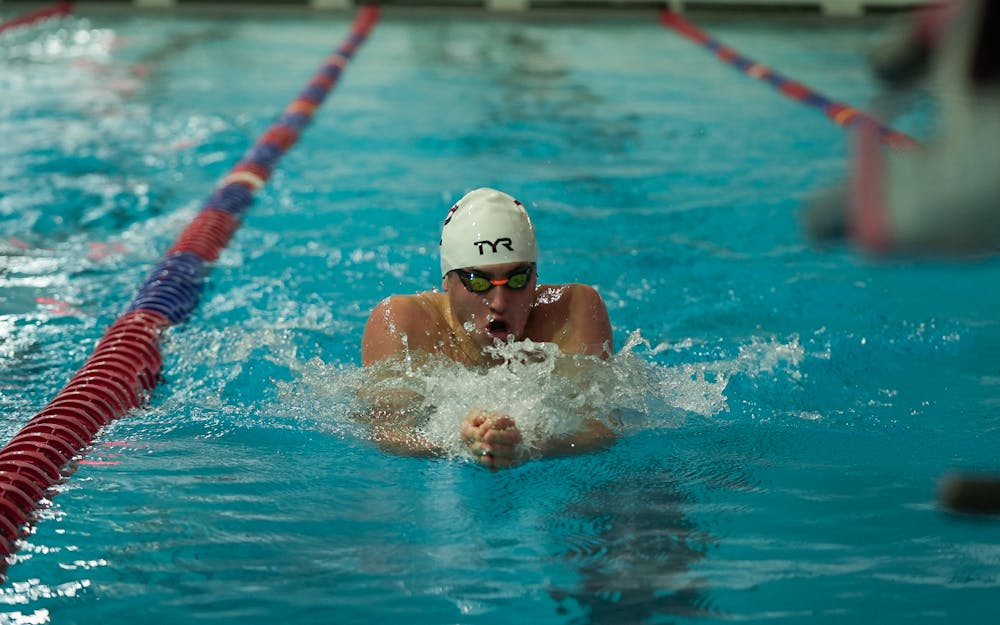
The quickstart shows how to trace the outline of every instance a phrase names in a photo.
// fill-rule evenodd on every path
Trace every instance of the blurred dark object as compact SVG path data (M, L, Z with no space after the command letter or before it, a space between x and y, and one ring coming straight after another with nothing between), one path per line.
M1000 514L1000 475L953 474L943 478L940 488L940 500L949 510L960 513L981 514Z

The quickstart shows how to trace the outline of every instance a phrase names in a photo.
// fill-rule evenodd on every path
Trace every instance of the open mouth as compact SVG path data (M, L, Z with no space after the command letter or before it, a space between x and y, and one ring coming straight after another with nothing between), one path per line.
M497 335L502 335L508 333L509 329L508 325L504 320L494 320L490 321L487 325L487 330L490 334Z

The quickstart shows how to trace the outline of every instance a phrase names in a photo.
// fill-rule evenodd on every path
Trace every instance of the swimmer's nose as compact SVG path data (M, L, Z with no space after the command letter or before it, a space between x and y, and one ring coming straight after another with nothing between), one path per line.
M501 312L506 308L506 301L508 296L504 287L497 287L490 290L486 295L486 304L492 311Z

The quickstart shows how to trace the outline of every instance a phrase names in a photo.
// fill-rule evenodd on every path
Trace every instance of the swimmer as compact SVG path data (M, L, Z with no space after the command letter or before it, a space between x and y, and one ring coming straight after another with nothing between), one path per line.
M389 360L406 361L437 354L473 368L504 364L493 346L527 340L556 345L563 354L590 355L606 360L613 352L613 336L605 303L595 289L584 284L540 285L537 272L538 250L533 225L523 205L508 194L486 187L470 191L449 210L443 225L440 242L442 290L389 296L372 310L362 337L362 364L366 367ZM482 465L492 469L512 467L525 459L517 416L490 410L488 396L472 400L460 428L461 440L469 455ZM430 455L444 451L414 429L420 417L415 408L423 398L401 391L369 398L373 405L373 437L386 450L413 455ZM544 457L594 451L609 446L615 438L611 429L597 419L589 419L580 431L543 442L539 451Z

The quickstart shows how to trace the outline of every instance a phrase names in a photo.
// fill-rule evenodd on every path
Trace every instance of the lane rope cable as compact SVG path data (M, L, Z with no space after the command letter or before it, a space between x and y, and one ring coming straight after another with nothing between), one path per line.
M867 114L851 106L832 100L801 83L783 76L772 69L745 56L702 31L675 11L667 9L662 11L660 17L661 23L713 53L717 58L749 76L767 83L789 98L818 109L836 124L847 128L870 127L876 131L881 141L894 149L904 150L919 147L919 142L910 136L889 127Z
M357 11L349 34L297 96L215 188L198 215L185 228L146 279L124 314L117 318L99 340L89 359L47 406L31 418L0 452L0 576L12 561L19 541L26 536L37 506L55 484L72 473L73 460L85 452L103 426L145 403L150 392L157 385L162 364L160 337L168 327L184 322L197 306L205 277L241 222L242 217L284 153L295 144L355 53L379 19L378 6L363 6Z

